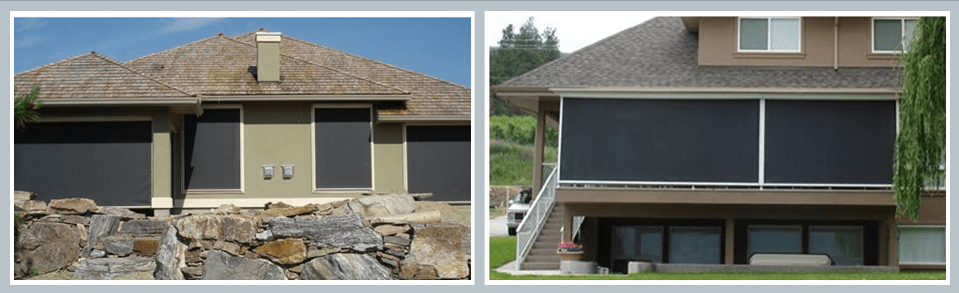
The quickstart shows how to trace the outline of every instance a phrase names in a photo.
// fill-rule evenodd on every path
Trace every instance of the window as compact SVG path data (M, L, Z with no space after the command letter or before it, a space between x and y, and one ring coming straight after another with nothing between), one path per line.
M860 226L809 226L809 253L814 254L825 254L830 256L835 265L848 266L864 264L863 241L863 228Z
M669 263L676 263L713 264L720 264L722 255L721 246L721 235L722 231L720 227L670 227L669 246Z
M788 52L798 52L801 48L801 18L797 17L792 17L788 18L739 18L739 51Z
M205 109L201 116L191 115L184 115L183 147L184 187L185 191L230 191L235 192L242 189L242 158L241 139L242 109L238 107Z
M372 110L370 105L317 105L314 109L313 125L314 131L314 190L372 190Z
M755 253L802 253L802 226L797 225L793 226L765 225L749 225L748 229L747 254L747 259Z
M616 226L613 231L614 235L613 252L614 261L625 262L639 260L658 263L663 262L663 228L656 226Z
M945 264L946 260L945 235L945 226L904 226L899 228L899 258L900 264Z
M873 52L896 53L908 51L910 43L913 37L917 21L917 19L896 18L894 19L886 18L873 19Z

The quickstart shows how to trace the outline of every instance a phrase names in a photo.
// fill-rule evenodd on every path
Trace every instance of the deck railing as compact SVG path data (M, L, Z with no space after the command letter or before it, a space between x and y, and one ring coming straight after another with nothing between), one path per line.
M557 175L558 168L553 168L543 186L539 191L531 204L529 209L523 220L517 228L516 269L519 270L534 242L546 221L550 211L555 203L556 189L558 185Z

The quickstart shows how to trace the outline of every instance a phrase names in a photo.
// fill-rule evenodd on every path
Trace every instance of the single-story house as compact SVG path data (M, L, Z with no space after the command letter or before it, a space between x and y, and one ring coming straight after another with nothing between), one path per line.
M14 81L20 95L37 85L41 104L39 121L14 132L14 189L35 192L39 199L78 197L92 198L100 205L154 210L158 213L188 209L208 209L227 203L246 208L262 207L266 202L283 202L296 205L328 202L375 193L433 193L431 200L467 204L471 201L471 91L468 87L276 33L262 30L234 37L221 34L121 63L94 51L16 74Z

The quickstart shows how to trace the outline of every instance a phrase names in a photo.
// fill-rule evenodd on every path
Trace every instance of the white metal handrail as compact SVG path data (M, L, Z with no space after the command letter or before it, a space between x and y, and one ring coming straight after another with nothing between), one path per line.
M551 172L542 188L537 194L523 220L517 228L516 269L520 270L521 263L525 260L534 241L540 232L555 202L555 192L558 185L558 173L559 168L554 168Z

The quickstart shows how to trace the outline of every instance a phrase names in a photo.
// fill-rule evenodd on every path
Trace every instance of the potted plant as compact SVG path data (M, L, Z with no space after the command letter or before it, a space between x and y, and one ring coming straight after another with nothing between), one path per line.
M561 261L580 261L584 252L582 245L576 244L573 242L562 242L558 245L557 254Z

